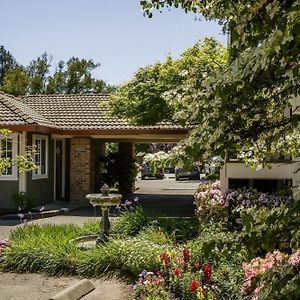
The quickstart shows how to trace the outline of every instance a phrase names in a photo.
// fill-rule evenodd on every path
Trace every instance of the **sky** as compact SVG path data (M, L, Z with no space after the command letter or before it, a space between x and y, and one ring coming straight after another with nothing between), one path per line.
M27 66L29 62L46 52L53 56L53 66L60 60L66 61L73 56L93 60L102 64L94 73L95 77L104 80L110 84L119 84L131 79L138 68L164 60L168 54L175 58L179 57L182 52L191 47L200 39L209 36L214 37L226 46L227 37L223 34L220 26L215 22L208 22L204 20L195 20L194 13L186 14L180 9L165 10L161 13L155 10L153 18L144 17L138 0L11 0L7 1L1 0L0 35L0 44L10 51L19 63Z

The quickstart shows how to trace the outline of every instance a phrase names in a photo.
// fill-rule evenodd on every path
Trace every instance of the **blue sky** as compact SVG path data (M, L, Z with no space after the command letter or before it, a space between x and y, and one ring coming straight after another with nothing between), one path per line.
M57 63L61 59L65 61L73 56L82 58L91 59L102 64L95 72L95 77L103 79L112 84L118 84L131 79L135 71L139 68L163 60L169 54L176 58L186 49L190 47L198 40L206 36L212 36L226 45L226 36L222 35L220 26L216 22L194 21L194 14L186 14L179 9L166 10L161 13L155 12L152 19L143 16L138 0L10 0L1 2L0 35L0 44L12 53L20 64L26 65L45 51L53 55L53 64Z

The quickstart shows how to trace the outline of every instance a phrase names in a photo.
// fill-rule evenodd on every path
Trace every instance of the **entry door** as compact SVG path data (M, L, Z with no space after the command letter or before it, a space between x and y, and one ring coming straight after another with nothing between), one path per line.
M63 141L61 140L56 140L55 155L56 160L55 161L55 199L58 200L64 200L64 188L63 186L64 184L63 179L64 181L63 170L64 170L63 163Z

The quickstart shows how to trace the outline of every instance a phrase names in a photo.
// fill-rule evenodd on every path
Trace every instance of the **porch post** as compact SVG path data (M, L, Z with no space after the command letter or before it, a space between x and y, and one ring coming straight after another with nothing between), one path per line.
M70 202L77 202L88 203L86 199L86 194L91 193L91 138L71 138L70 145Z
M122 158L122 157L131 164L132 163L135 161L135 145L134 143L126 142L120 142L119 145L119 156L121 160ZM135 176L134 178L130 178L132 179L131 183L131 187L130 191L123 191L128 193L128 192L133 193L135 190ZM127 171L129 170L124 170L124 176L131 176L131 174L126 174L126 171L129 172ZM131 168L130 164L129 166L128 164L128 168ZM122 190L119 191L123 194L123 192Z
M27 132L25 132L23 131L19 136L19 153L20 155L24 155L26 151L27 136ZM22 172L24 173L19 173L19 192L26 192L27 190L27 180L26 182L27 176L27 172Z

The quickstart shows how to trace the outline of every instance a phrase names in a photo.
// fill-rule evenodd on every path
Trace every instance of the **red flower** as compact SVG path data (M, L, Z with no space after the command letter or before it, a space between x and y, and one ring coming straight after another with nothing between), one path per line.
M161 275L159 271L157 271L156 274L158 276L160 276Z
M163 263L167 268L170 267L170 261L171 263L170 258L170 257L168 253L167 252L163 252L160 256L161 259Z
M208 291L206 289L202 289L202 293L204 296L207 295Z
M206 282L210 282L211 280L212 269L212 265L211 264L207 264L203 267L204 277L204 278Z
M199 287L199 282L196 280L192 280L190 286L191 291L196 292L197 292L197 291Z
M196 269L200 269L201 265L199 261L196 261L194 264L194 266Z
M183 271L179 268L175 268L174 270L174 274L175 276L179 276L182 272Z
M183 251L183 257L184 263L188 263L190 259L190 253L189 249L185 248Z

